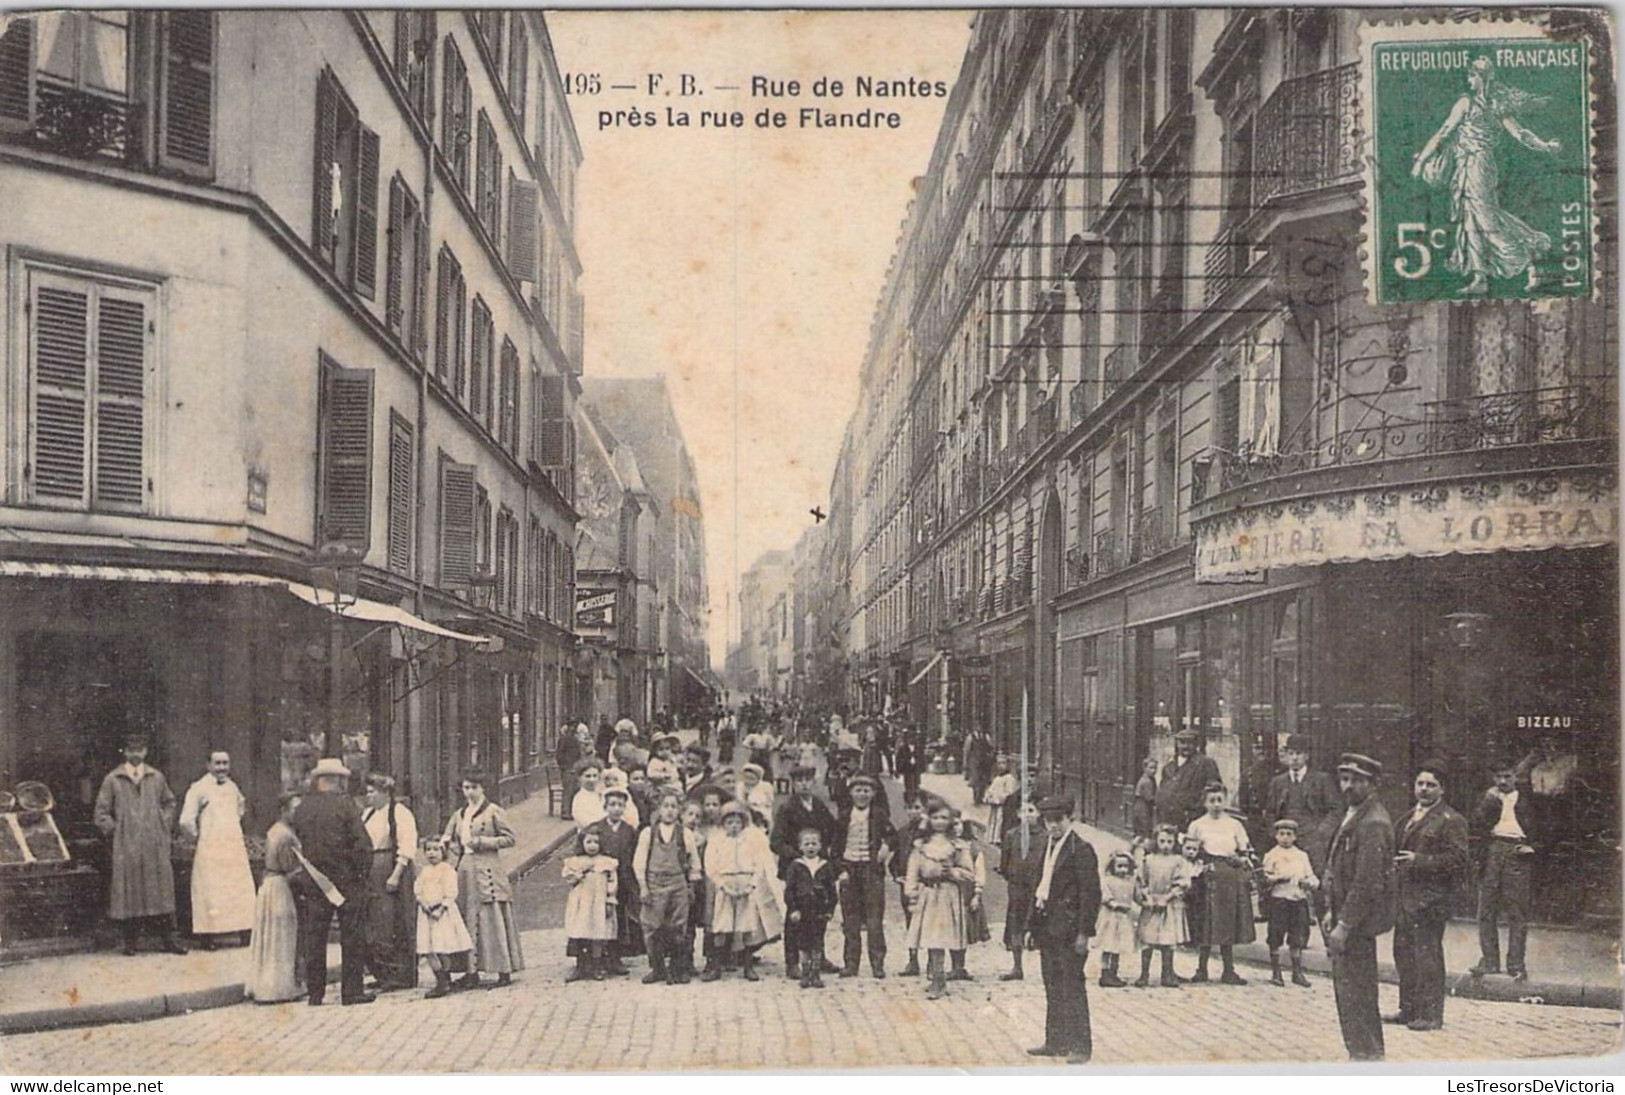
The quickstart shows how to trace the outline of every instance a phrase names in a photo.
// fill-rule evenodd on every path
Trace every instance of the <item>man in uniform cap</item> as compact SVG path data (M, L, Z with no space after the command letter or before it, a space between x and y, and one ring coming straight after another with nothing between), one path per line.
M1028 923L1028 935L1039 951L1046 998L1046 1027L1044 1044L1027 1052L1035 1056L1064 1056L1072 1063L1086 1063L1093 1054L1085 968L1102 897L1096 850L1070 827L1071 801L1055 795L1038 803L1047 835L1041 874L1035 890Z
M1291 819L1299 824L1299 844L1308 855L1315 870L1320 871L1324 865L1326 846L1343 804L1337 782L1326 772L1309 770L1309 760L1312 750L1312 738L1307 734L1296 733L1289 736L1283 750L1287 770L1273 777L1269 784L1266 799L1266 815L1275 819Z
M1321 894L1325 906L1321 923L1332 964L1335 997L1343 1037L1351 1060L1382 1060L1385 1052L1378 996L1376 937L1393 929L1395 892L1395 841L1391 819L1373 791L1383 772L1381 764L1362 754L1344 753L1337 770L1346 805L1346 813L1331 842Z
M309 775L313 792L304 796L292 819L292 827L300 840L306 859L333 883L345 900L336 909L339 924L342 965L341 1003L345 1005L372 1003L375 997L364 991L364 964L367 954L366 931L367 882L373 848L357 807L346 792L350 771L338 758L322 758ZM327 986L327 936L335 908L330 898L301 874L294 884L299 887L303 903L301 927L305 943L307 1003L313 1006L322 1004Z
M1155 814L1158 823L1170 824L1183 831L1190 822L1204 813L1204 790L1209 783L1223 783L1216 763L1200 751L1200 735L1194 729L1184 729L1175 735L1175 758L1163 767L1155 798Z

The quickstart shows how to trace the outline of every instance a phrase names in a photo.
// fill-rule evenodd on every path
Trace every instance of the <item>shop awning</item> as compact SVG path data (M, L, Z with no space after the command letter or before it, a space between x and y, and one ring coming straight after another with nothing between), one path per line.
M293 595L310 604L349 619L399 626L444 638L478 644L490 642L489 637L462 633L438 625L417 616L400 607L364 598L345 597L341 604L335 605L333 593L326 591L320 591L309 585L292 582L279 582Z
M707 675L687 665L680 666L687 676L698 686L701 691L717 694L722 693L718 683L707 679Z
M287 584L282 580L258 574L202 570L83 564L72 564L0 559L0 577L18 577L48 579L67 579L140 582L166 584L273 586Z
M910 687L915 685L930 673L946 656L947 651L939 650L935 654L918 673L913 676L909 682Z

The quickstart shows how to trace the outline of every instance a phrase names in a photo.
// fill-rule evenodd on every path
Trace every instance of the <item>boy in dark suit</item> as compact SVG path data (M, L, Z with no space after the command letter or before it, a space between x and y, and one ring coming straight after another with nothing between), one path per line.
M785 903L787 915L786 938L793 938L803 963L799 981L801 988L824 988L820 970L824 959L824 941L828 924L837 902L837 865L823 858L822 836L815 828L806 828L797 836L801 855L788 867L785 884Z
M863 946L863 936L866 931L871 972L877 980L885 976L886 941L884 927L887 866L898 854L897 835L877 795L878 783L871 775L860 774L850 781L851 803L842 809L837 819L833 856L839 865L841 914L844 939L842 977L857 977Z
M834 846L836 824L834 815L828 806L813 793L816 770L808 767L796 767L791 774L793 795L778 808L771 830L770 845L779 862L778 874L781 880L787 876L789 865L800 855L799 834L810 827L820 833L823 848ZM800 979L800 958L793 935L785 933L786 976ZM832 964L828 964L822 972L838 972Z
M1070 827L1071 802L1056 795L1038 804L1046 832L1044 856L1029 915L1029 935L1039 951L1046 996L1046 1034L1044 1044L1027 1052L1035 1056L1065 1056L1073 1064L1087 1063L1093 1053L1085 969L1101 900L1098 860L1094 848Z
M1040 878L1047 844L1047 834L1035 806L1029 801L1023 801L1014 822L1000 837L1000 854L997 870L1007 883L1006 922L1003 941L1012 958L1012 969L1000 976L1000 981L1019 981L1024 978L1023 957L1026 941L1028 915L1031 909L1033 894Z
M1430 760L1420 763L1414 775L1415 806L1400 824L1396 854L1398 902L1393 942L1393 959L1399 977L1400 1009L1384 1021L1408 1024L1410 1030L1426 1031L1442 1029L1446 983L1443 936L1452 897L1466 877L1469 858L1467 821L1443 800L1443 768L1439 762Z

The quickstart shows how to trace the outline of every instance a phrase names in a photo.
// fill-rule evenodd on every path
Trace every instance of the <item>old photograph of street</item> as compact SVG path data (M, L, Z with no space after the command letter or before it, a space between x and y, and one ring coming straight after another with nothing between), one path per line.
M100 9L0 12L0 1070L14 1076L538 1073L1151 1067L1538 1064L1556 1073L1610 1072L1623 1044L1615 16L1602 8L1153 7L884 10Z

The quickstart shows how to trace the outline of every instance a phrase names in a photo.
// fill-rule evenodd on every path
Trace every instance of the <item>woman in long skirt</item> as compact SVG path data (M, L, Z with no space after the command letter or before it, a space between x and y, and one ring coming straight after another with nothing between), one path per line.
M288 879L302 870L299 856L300 842L289 823L300 799L295 792L286 792L279 798L279 816L267 832L263 880L257 895L250 948L250 967L244 995L262 1004L297 1000L305 995L298 961L300 952L297 907Z
M513 895L507 872L500 859L500 850L513 847L517 840L501 808L486 798L486 777L477 771L465 774L461 787L466 802L449 820L442 838L456 858L459 885L458 900L465 923L475 943L471 969L456 985L461 989L481 986L479 975L481 971L498 974L496 982L488 987L498 988L511 984L511 974L525 967L517 924L512 905Z
M413 988L417 983L417 956L415 944L417 913L413 880L418 833L415 818L408 807L394 798L394 779L379 772L367 776L367 807L363 814L363 822L373 849L368 880L367 965L375 977L379 991Z

